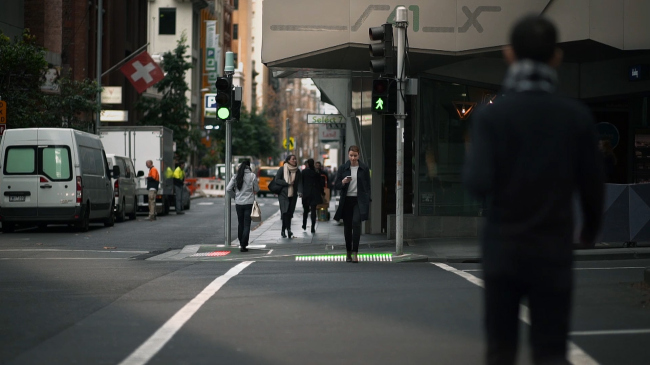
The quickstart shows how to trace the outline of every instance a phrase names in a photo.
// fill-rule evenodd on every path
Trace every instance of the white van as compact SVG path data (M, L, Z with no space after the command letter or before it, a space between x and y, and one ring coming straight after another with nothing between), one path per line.
M125 156L121 156L113 154L105 154L108 162L109 171L114 171L114 166L119 167L119 175L113 173L112 180L114 195L114 201L115 217L118 222L123 222L127 215L130 220L135 220L138 206L136 193L137 185L136 175L133 163L131 159ZM145 175L141 171L140 176Z
M42 227L48 224L74 224L82 232L88 231L89 222L103 222L106 227L114 225L113 188L105 154L100 138L95 135L71 129L45 128L7 129L0 143L0 220L4 234L14 231L16 224L36 224Z

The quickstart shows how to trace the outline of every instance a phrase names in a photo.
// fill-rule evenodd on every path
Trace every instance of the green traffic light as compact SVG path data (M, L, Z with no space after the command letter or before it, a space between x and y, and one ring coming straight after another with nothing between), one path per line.
M228 119L230 115L230 111L228 108L224 107L220 107L217 111L217 117L223 120Z
M375 110L383 110L384 108L384 103L383 98L380 97L376 99L375 105Z

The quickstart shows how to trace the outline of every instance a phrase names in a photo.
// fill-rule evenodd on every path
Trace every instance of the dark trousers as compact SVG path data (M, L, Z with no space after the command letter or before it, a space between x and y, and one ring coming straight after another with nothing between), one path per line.
M357 197L347 196L349 197L345 197L343 210L344 234L347 252L348 251L358 252L359 244L361 233L361 220Z
M295 209L298 197L295 193L294 196L289 198L289 203L287 212L283 213L282 213L281 217L282 221L282 228L283 232L286 229L291 232L291 221L293 217L293 213L295 212Z
M250 231L251 223L251 216L252 208L253 204L246 204L244 205L236 205L236 210L238 218L238 239L240 243L240 247L244 248L248 246L249 240Z
M519 306L522 298L526 297L530 315L530 340L534 364L570 364L566 359L566 345L570 322L570 313L573 276L571 267L559 267L548 266L528 268L523 273L509 274L485 274L485 323L487 339L487 364L514 364L516 359L519 322Z
M313 227L315 226L317 210L316 208L316 204L312 204L313 198L306 203L308 204L303 204L304 213L303 218L303 226L306 226L308 216L311 212L311 226Z

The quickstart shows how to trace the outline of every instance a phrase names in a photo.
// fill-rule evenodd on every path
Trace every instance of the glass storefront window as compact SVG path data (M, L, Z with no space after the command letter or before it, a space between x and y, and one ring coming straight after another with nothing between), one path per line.
M461 175L465 157L471 114L476 108L489 101L496 91L471 86L422 78L420 89L420 123L417 142L419 152L416 177L418 185L418 193L419 215L464 216L482 216L482 203L472 198L462 186Z

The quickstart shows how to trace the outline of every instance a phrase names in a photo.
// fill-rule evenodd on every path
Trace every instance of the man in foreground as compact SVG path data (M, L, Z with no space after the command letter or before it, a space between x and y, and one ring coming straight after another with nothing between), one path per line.
M538 364L568 364L566 355L573 284L572 251L574 230L573 197L577 192L584 221L580 236L581 244L593 245L600 227L604 201L603 169L594 122L589 110L577 101L556 96L557 76L555 69L561 62L562 52L556 47L557 33L553 24L541 17L529 16L517 22L510 35L511 46L504 47L504 56L510 65L503 86L503 95L474 115L469 149L462 180L470 192L487 203L487 221L482 234L483 267L485 282L484 305L488 364L514 364L517 350L519 305L522 298L527 298L531 323L530 338L534 362Z

